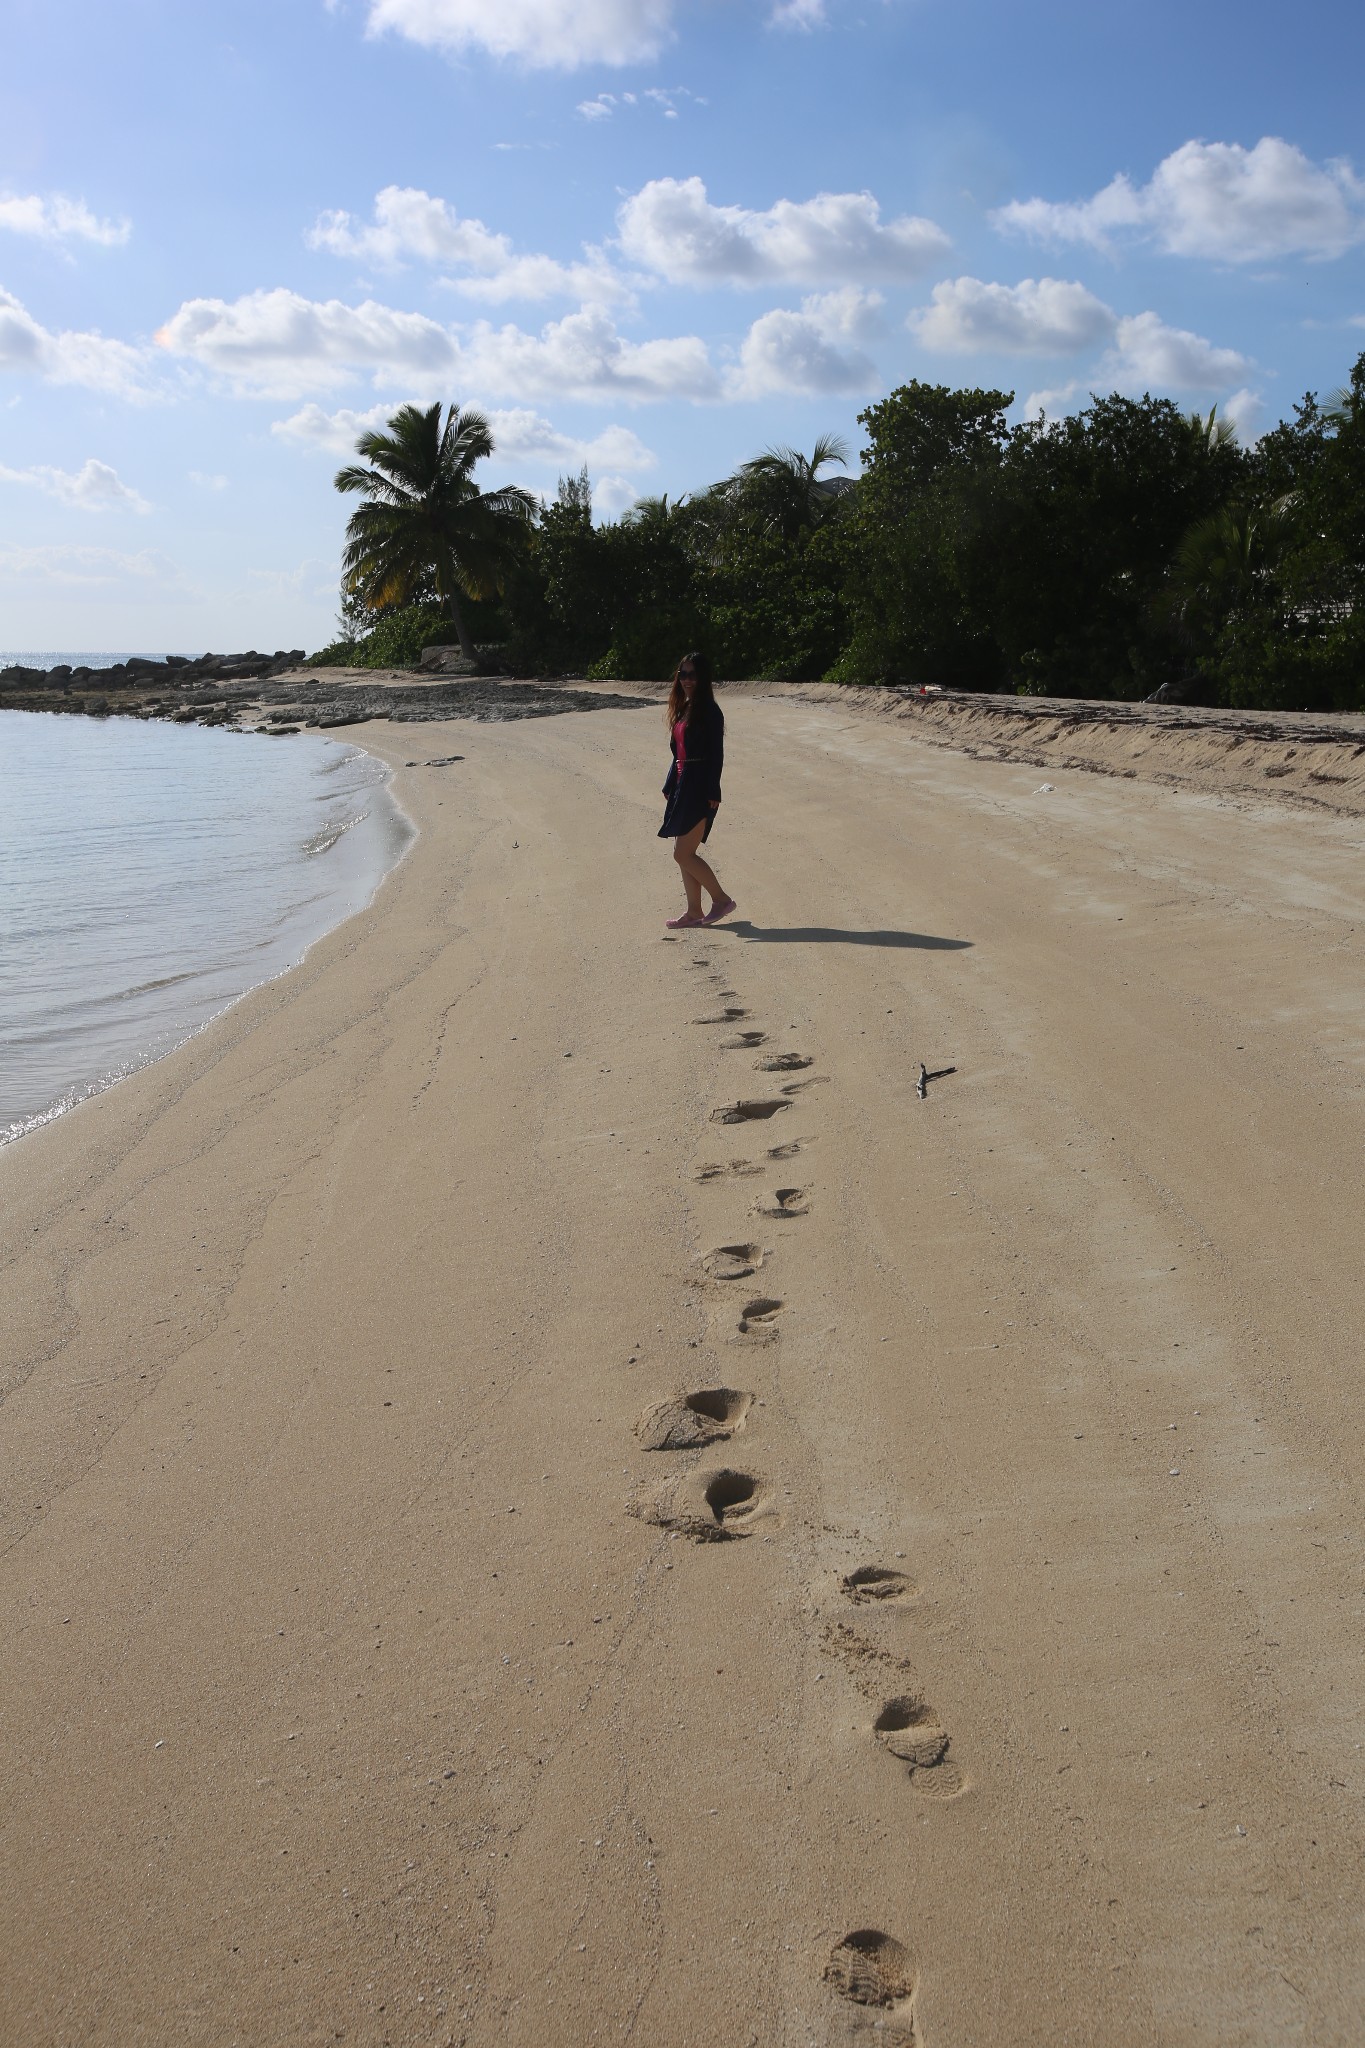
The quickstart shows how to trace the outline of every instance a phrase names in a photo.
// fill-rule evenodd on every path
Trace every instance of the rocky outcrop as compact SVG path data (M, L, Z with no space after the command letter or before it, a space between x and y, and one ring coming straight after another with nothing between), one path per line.
M236 655L207 654L197 657L167 656L159 660L147 657L130 657L127 661L98 669L67 664L42 669L13 665L0 669L0 690L70 690L73 686L106 690L133 687L144 689L160 684L180 690L217 683L266 680L298 668L305 660L305 649L294 649L267 655L254 650Z
M278 733L352 726L379 719L402 723L432 722L457 717L487 721L551 715L561 711L633 706L651 700L622 694L576 691L556 680L508 681L467 664L455 649L461 668L451 675L425 668L420 674L328 669L307 671L302 651L152 660L138 657L110 668L0 669L0 708L72 713L98 717L117 715Z

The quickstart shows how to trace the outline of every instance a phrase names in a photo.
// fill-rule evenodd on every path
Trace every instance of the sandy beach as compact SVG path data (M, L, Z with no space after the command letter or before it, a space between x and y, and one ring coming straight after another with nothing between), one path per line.
M0 1155L4 1658L0 1660L0 2039L19 2048L146 2044L710 2048L1121 2048L1356 2043L1362 2036L1362 1158L1361 817L1223 780L1199 735L1201 786L968 754L831 698L735 693L715 865L741 905L733 925L664 939L680 891L657 831L667 747L657 708L348 733L386 758L420 837L369 908L175 1054Z

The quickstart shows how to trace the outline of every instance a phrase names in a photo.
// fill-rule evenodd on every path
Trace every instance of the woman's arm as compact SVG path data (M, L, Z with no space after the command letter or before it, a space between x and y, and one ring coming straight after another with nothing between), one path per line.
M724 717L718 707L714 707L708 724L707 753L704 763L707 799L712 808L721 802L721 782L724 760Z

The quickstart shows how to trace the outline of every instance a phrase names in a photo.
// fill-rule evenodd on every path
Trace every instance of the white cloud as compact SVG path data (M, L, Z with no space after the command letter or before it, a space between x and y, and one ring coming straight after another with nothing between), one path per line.
M513 299L538 300L559 295L586 301L630 299L630 289L598 251L590 251L588 261L564 264L544 255L516 255L506 235L492 232L477 218L462 219L448 202L418 189L389 186L375 196L373 223L363 224L345 211L323 212L308 235L309 246L395 268L407 259L452 268L459 274L450 279L466 294L495 303Z
M826 24L827 18L825 0L775 0L770 19L770 26L808 31Z
M435 397L456 389L528 399L550 397L635 403L659 399L711 399L720 395L720 382L703 341L692 335L637 342L624 339L605 310L587 306L533 333L511 324L499 328L483 321L457 329L368 300L355 308L337 300L318 302L279 287L233 300L197 299L184 303L156 336L167 351L188 357L251 393L298 398L345 383L359 374Z
M363 410L343 408L330 413L316 402L310 402L289 417L272 423L271 434L283 440L336 455L352 455L360 433L386 427L401 401L387 400Z
M1034 421L1045 415L1054 419L1070 409L1071 401L1088 388L1083 380L1070 380L1062 386L1035 391L1028 395L1023 406L1023 416L1026 421Z
M1265 407L1260 393L1243 387L1224 400L1221 406L1221 413L1235 428L1239 439L1244 446L1251 446L1259 437L1261 423L1265 416Z
M583 119L594 122L612 118L618 107L633 107L647 103L658 109L666 119L680 119L678 102L686 100L701 107L710 103L684 86L669 89L654 87L645 89L642 93L625 92L618 96L608 91L601 92L595 98L577 103L576 111Z
M676 0L370 0L369 25L372 34L391 30L423 46L461 53L478 50L499 58L513 58L537 68L575 69L593 61L615 66L640 62L656 56L670 39Z
M925 345L949 353L991 350L1006 353L1066 354L1090 347L1114 336L1118 323L1114 312L1081 284L1051 278L1025 279L1013 287L961 276L934 287L931 306L911 314L907 323Z
M878 203L870 193L823 193L803 203L782 199L764 212L710 203L703 180L695 176L685 180L665 178L652 181L624 202L618 217L621 246L630 258L673 283L753 285L788 283L832 284L904 281L918 276L950 246L947 236L933 222L910 215L882 223Z
M592 480L593 509L596 516L617 520L639 500L640 494L628 480L622 477L608 474Z
M128 398L146 396L146 359L140 350L92 332L74 331L53 332L43 327L16 298L0 287L0 373L7 371L33 374L53 383L79 385Z
M1228 392L1251 369L1249 359L1236 350L1217 347L1196 333L1167 325L1154 311L1115 319L1112 343L1089 378L1072 380L1059 387L1030 393L1023 407L1025 419L1065 412L1081 391L1114 390L1135 396L1145 392L1209 395ZM1242 386L1224 399L1221 409L1243 433L1250 433L1260 413L1260 396Z
M190 481L198 488L215 492L220 492L228 488L230 479L225 474L207 473L192 469L187 474Z
M101 220L92 213L82 200L75 200L60 194L0 196L0 229L37 239L55 242L81 240L104 246L118 246L127 242L132 230L128 220Z
M275 396L300 396L346 382L359 372L419 375L435 385L459 372L459 346L451 331L424 315L400 312L369 299L354 308L338 300L312 301L284 288L252 292L232 302L203 298L186 301L159 331L155 340L170 353L187 357L244 388Z
M157 551L146 550L133 554L103 548L68 545L0 548L0 577L25 586L39 581L65 587L112 587L119 590L131 579L154 585L163 592L185 587L185 578L177 566Z
M931 306L911 315L907 324L927 346L953 353L987 350L1003 354L1067 355L1107 342L1109 346L1096 374L1113 388L1194 391L1223 391L1246 375L1250 361L1238 351L1216 346L1195 333L1167 325L1153 310L1122 317L1079 283L1050 279L1026 279L1014 287L961 278L935 287ZM1031 417L1074 395L1078 385L1070 384L1059 391L1035 392L1026 400L1025 415Z
M1251 150L1236 144L1187 142L1161 162L1147 186L1135 186L1122 174L1087 201L1054 203L1037 198L1008 204L991 215L995 226L1046 242L1081 243L1107 251L1125 234L1152 241L1167 253L1235 263L1267 261L1286 256L1336 257L1365 237L1365 185L1344 159L1316 165L1299 148L1277 137L1263 137Z
M855 305L856 295L841 292L807 298L800 312L778 309L763 315L753 323L740 348L738 361L727 377L727 395L741 400L779 395L842 396L867 394L880 386L877 368L863 352L840 345L868 321L877 302L875 295L866 295Z
M90 511L100 511L119 508L144 513L150 510L148 503L137 491L123 484L113 467L90 457L78 472L68 472L46 465L38 465L25 469L15 469L0 465L0 482L35 488L67 505Z
M657 456L633 431L621 425L611 424L589 439L563 434L542 416L527 409L512 409L490 413L497 456L503 463L513 461L556 470L586 466L592 471L619 471L640 473L656 467Z
M1172 388L1182 391L1219 391L1245 375L1250 366L1248 359L1235 350L1217 347L1191 331L1170 327L1153 311L1118 320L1115 338L1116 347L1107 360L1107 373L1121 386L1138 384L1159 389Z
M608 426L589 439L562 434L549 420L527 408L489 411L497 464L519 463L548 470L583 467L639 472L653 468L658 458L630 429L619 425ZM358 435L367 430L385 427L397 407L390 400L364 410L344 409L329 413L313 402L287 419L273 423L271 432L282 439L343 455L353 453Z
M557 397L587 400L616 398L630 402L670 399L710 400L720 396L720 384L705 343L694 335L637 342L623 340L608 314L600 308L583 308L533 335L511 325L496 329L484 322L469 331L462 355L463 377L476 388L523 397Z

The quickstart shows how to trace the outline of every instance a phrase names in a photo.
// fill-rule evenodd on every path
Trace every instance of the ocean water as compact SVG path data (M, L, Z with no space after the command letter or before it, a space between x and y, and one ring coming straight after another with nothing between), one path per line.
M12 665L47 670L64 663L72 667L83 666L95 669L112 667L132 658L163 660L165 656L136 650L125 653L97 652L17 652L0 650L0 668Z
M304 735L276 738L150 721L0 711L0 1144L21 1135L180 1044L241 995L296 963L314 940L365 905L414 835L390 793L383 764L345 743Z

